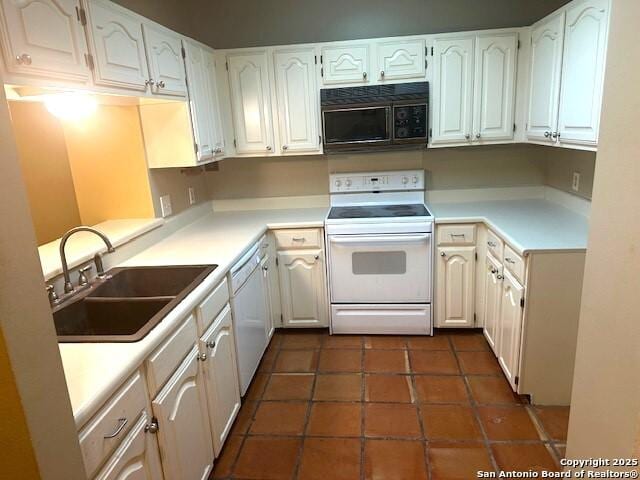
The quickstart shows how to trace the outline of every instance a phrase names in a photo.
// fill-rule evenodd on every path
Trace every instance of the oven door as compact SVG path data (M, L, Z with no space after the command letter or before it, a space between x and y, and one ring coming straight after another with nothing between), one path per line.
M324 147L328 150L358 149L391 144L392 139L391 118L391 105L376 105L374 106L351 106L324 108L322 112Z
M430 233L410 234L360 235L329 235L330 281L331 303L406 303L431 303L431 278L432 238Z

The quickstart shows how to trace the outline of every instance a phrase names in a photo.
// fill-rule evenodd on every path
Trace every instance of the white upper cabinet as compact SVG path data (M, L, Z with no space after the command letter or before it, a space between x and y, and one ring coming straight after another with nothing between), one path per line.
M192 41L185 41L185 62L187 74L189 95L189 101L192 119L194 136L198 161L206 160L214 155L214 145L213 104L211 100L212 95L208 69L205 57L209 53L203 48Z
M314 48L275 50L274 56L276 87L280 137L283 153L316 152L320 151L319 116L319 98L316 80L316 53Z
M228 64L232 109L236 140L236 151L240 154L258 154L267 155L274 152L273 142L274 138L271 109L269 73L269 64L266 50L235 52L228 55Z
M533 27L531 34L531 54L529 88L529 103L527 121L527 138L537 140L551 140L556 137L562 63L564 13L560 13L540 22Z
M156 24L144 23L143 29L148 62L152 81L151 88L154 93L166 95L186 96L185 70L182 55L182 43L179 35Z
M94 82L99 85L146 91L148 86L149 78L141 20L130 12L107 0L90 0L87 5L89 37L94 55Z
M609 0L588 0L569 7L566 12L561 94L560 99L558 131L560 141L590 144L597 144L602 97L608 25Z
M511 140L513 136L516 66L518 34L512 33L507 34L481 35L477 37L475 61L474 118L473 140L482 141Z
M382 81L386 80L407 79L424 79L426 74L425 51L426 47L425 40L421 39L413 40L400 40L384 41L376 43L377 72L378 80Z
M225 147L223 127L221 115L221 104L218 96L217 69L216 59L213 51L208 49L204 49L203 54L207 77L209 84L209 90L211 94L210 103L211 101L212 140L214 155L221 158L225 153Z
M81 18L79 0L2 0L0 12L1 43L7 70L12 73L64 80L86 82L90 76L85 57L87 49Z
M474 37L461 37L437 39L434 44L434 57L435 63L434 70L432 143L457 143L471 140L472 125L472 111L474 48Z
M323 85L327 85L351 83L368 83L370 75L369 67L370 55L370 47L368 43L355 43L348 45L323 46L321 50Z

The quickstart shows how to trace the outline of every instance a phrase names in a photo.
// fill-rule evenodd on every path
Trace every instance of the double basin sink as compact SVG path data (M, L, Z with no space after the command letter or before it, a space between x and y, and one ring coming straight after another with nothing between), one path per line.
M136 342L143 338L179 303L192 291L215 269L218 265L196 265L188 266L126 267L111 269L103 280L98 280L71 300L56 307L53 312L54 321L59 343L85 342Z

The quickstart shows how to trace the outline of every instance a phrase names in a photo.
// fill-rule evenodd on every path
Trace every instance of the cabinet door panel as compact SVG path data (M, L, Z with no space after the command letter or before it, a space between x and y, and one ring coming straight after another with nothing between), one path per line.
M560 141L574 141L580 143L597 144L604 74L608 24L608 0L590 0L567 9L566 18L559 118Z
M110 2L102 0L91 0L88 4L88 21L95 59L94 82L99 85L122 87L143 91L147 89L147 82L149 77L141 21L125 10Z
M2 0L1 5L0 17L3 36L1 43L4 51L7 69L14 73L34 75L74 81L87 81L90 73L86 65L84 56L87 50L83 29L76 10L79 6L78 0Z
M421 39L407 41L397 41L381 42L376 45L377 57L378 76L379 80L410 79L408 78L423 79L426 73L425 56L425 41Z
M207 479L212 467L213 454L204 386L198 368L198 350L195 346L185 360L152 403L154 414L158 418L160 427L158 433L164 473L167 480L203 480Z
M527 135L529 139L552 141L550 134L557 131L558 109L561 76L564 20L564 12L534 26L531 35L531 57L529 87L529 99L527 125Z
M180 37L172 32L155 25L149 24L144 24L143 27L146 50L151 76L154 82L152 86L153 92L165 95L186 96L186 87L184 63L181 51L182 45Z
M501 291L501 299L499 325L500 335L498 347L498 360L506 376L514 391L517 391L516 377L518 373L521 345L521 335L523 314L522 309L521 302L524 296L524 289L509 273L505 271Z
M485 291L484 334L491 348L497 353L499 346L498 342L500 305L502 281L501 282L502 267L497 260L488 253L485 262Z
M474 326L474 303L475 294L474 290L475 278L475 247L440 247L438 251L439 262L437 276L437 326L441 327L452 326Z
M230 307L227 305L207 334L203 338L203 350L207 355L207 359L203 363L212 433L214 452L218 456L226 439L240 408L240 401L239 384L231 312Z
M323 85L350 83L367 83L369 78L369 60L370 50L368 44L355 44L346 46L328 46L322 48Z
M274 54L276 82L282 148L284 153L308 152L319 151L320 146L318 121L319 117L318 109L319 101L316 80L315 50L311 48L278 51Z
M236 138L236 149L238 153L243 154L260 153L265 155L273 152L273 131L271 121L270 97L267 56L265 51L249 53L237 53L229 55L228 60L230 85L233 115Z
M197 154L198 161L202 161L212 157L214 153L213 138L213 104L211 100L209 73L205 60L206 51L196 44L185 41L185 60L188 82L188 94Z
M212 142L215 156L223 156L225 152L224 136L221 117L221 104L218 96L217 69L214 52L209 50L204 50L203 52L206 71L209 84L209 89L211 93L211 106L212 136Z
M327 310L325 298L324 263L321 250L307 250L305 251L286 251L278 252L280 282L282 301L284 326L290 327L295 326L304 326L315 327L327 325Z
M509 140L513 138L514 109L515 101L515 83L517 44L517 34L506 34L502 35L478 36L476 48L474 101L474 140Z
M163 477L158 446L155 435L145 431L146 427L151 421L149 414L145 410L118 449L95 478L95 480L162 480Z
M474 38L470 37L448 39L439 39L434 42L434 56L435 62L434 71L433 120L432 143L455 143L464 142L471 139L472 124L473 68L474 60L473 56Z

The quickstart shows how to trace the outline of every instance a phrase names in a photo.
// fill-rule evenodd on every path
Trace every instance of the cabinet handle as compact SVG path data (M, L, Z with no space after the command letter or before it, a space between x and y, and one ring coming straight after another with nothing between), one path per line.
M514 260L509 257L505 257L505 261L508 263L513 264L517 263Z
M305 240L305 238L303 237L292 237L292 241L299 242L304 242Z
M214 341L210 341L207 343L207 347L210 349L214 349L216 346L216 342Z
M118 420L119 424L115 431L111 434L106 435L102 438L109 439L114 438L120 434L125 427L129 421L125 418L119 418Z
M441 252L440 255L441 257L445 257L446 255L446 253L445 252Z
M460 238L460 237L464 239L467 236L464 234L456 234L452 233L449 235L453 238L452 239L456 238Z
M488 241L487 244L489 246L493 248L493 247L497 247L497 243L496 243L492 241Z
M366 79L367 77L367 72L363 72L363 79Z

